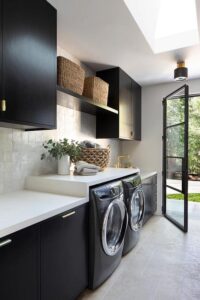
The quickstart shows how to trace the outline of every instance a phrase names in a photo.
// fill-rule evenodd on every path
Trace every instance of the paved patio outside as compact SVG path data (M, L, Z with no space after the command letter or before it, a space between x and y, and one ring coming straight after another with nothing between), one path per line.
M188 193L200 193L200 181L188 181ZM167 184L170 186L174 187L178 189L181 189L181 184L182 184L181 180L179 180L167 179ZM173 190L168 188L167 190L167 194L174 194L179 193Z

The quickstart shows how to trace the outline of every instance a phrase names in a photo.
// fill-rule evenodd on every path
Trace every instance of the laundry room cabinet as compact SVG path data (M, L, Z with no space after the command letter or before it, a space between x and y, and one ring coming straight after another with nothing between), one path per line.
M142 186L145 197L145 211L143 224L145 224L153 215L156 212L157 208L157 174L150 176L142 180Z
M35 226L25 229L4 238L0 238L0 299L5 300L9 300L13 299L18 300L36 300L40 299L39 278L39 268L40 270L39 259L40 250L39 247L39 226L35 225Z
M0 0L0 91L0 126L27 129L50 129L56 127L56 89L57 73L56 68L57 20L57 14L55 9L45 0L17 0L13 1L9 0Z
M97 138L115 138L125 140L141 140L141 86L137 83L121 69L119 67L96 72L96 75L108 83L109 87L108 106L113 108L119 111L119 115L103 115L97 114L97 118L96 133Z
M88 203L87 203L61 214L24 229L5 237L0 238L0 299L3 300L66 300L74 300L88 285L88 234Z
M79 294L88 286L88 205L86 204L46 221L41 224L41 300L65 300L63 299L71 300L76 299Z

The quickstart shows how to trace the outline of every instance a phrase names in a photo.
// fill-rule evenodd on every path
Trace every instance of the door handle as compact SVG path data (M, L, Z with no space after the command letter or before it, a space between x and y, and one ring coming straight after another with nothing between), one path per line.
M77 212L73 211L69 213L62 216L63 220L64 219L73 215Z
M185 160L186 159L182 158L182 193L185 194L185 170L186 172L185 165Z
M1 112L5 112L6 110L6 100L4 99L2 100L1 101L0 110Z
M5 246L11 243L13 241L11 239L7 239L7 240L0 242L0 248Z

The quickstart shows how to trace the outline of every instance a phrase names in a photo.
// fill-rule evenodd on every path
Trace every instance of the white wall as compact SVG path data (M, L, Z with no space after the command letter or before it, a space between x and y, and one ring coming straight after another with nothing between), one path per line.
M131 159L135 166L139 167L141 170L150 171L158 171L158 209L157 213L161 215L162 197L162 140L162 128L163 124L162 119L162 99L174 90L181 86L185 83L180 83L172 82L174 83L163 84L148 86L142 88L142 142L122 142L122 150L123 154L129 154ZM189 85L190 92L191 94L200 93L200 78L195 80L185 82Z
M42 143L50 138L58 140L64 138L75 139L80 141L86 139L95 140L96 130L96 120L95 116L79 112L73 109L71 109L58 105L57 108L57 130L38 131L28 132L12 129L0 128L0 194L6 193L12 191L23 189L25 177L29 175L35 175L47 173L56 173L56 165L55 161L41 161L40 158L42 151L43 153ZM104 146L111 145L111 165L115 164L120 150L120 143L116 140L98 140L97 142ZM57 96L59 104L64 104L66 100L70 100L73 106L73 97L62 93L58 92ZM80 64L80 62L72 57L69 53L58 47L58 55L63 55ZM92 74L92 70L90 70L84 66L87 75Z

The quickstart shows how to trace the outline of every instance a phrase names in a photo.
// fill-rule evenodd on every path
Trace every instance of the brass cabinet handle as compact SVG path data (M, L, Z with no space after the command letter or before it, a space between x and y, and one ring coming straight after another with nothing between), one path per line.
M0 111L5 112L6 110L6 101L4 98L2 101L1 99L1 104Z
M73 211L67 214L62 216L63 220L64 219L70 216L75 214L77 212Z
M7 239L7 240L0 242L0 247L3 247L11 243L13 241L11 239Z

